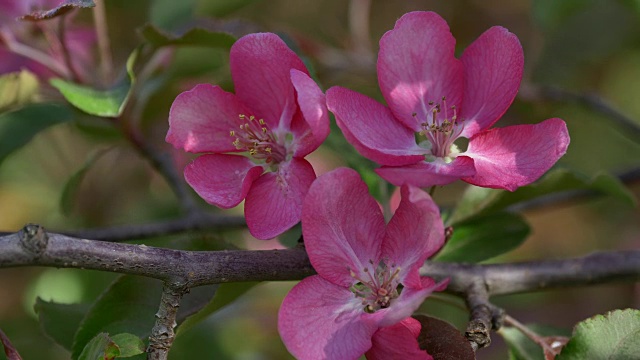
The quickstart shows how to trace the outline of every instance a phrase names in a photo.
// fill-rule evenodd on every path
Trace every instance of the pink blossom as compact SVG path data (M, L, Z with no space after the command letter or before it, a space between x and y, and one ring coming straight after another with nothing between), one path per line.
M304 202L302 217L302 226L304 241L311 263L318 274L304 279L291 290L284 300L279 312L278 328L284 343L290 352L299 359L355 359L366 353L368 359L431 359L425 352L419 350L417 340L420 325L410 316L431 292L444 289L446 282L436 284L433 279L419 276L419 269L426 259L437 251L444 243L444 231L438 208L426 192L407 184L402 187L402 200L395 214L386 226L379 206L369 193L367 187L354 170L340 168L318 178L312 185Z
M458 60L454 55L455 41L445 21L434 12L411 12L400 18L393 29L381 38L377 69L380 87L388 108L368 97L341 87L331 88L327 93L327 104L348 141L364 156L382 165L377 171L380 176L397 186L406 183L422 187L447 184L459 179L478 186L514 190L535 181L553 165L566 151L569 141L566 125L561 119L553 118L534 125L521 125L489 129L506 111L516 96L522 77L524 60L522 48L516 36L500 26L490 28L468 47ZM468 138L467 150L462 152L454 142L459 138Z
M245 215L250 232L257 238L268 239L277 236L300 221L303 199L316 176L312 167L304 158L323 142L329 131L329 123L324 94L309 76L308 71L298 56L274 33L248 34L233 45L230 54L230 67L235 86L235 95L216 86L201 84L178 96L171 107L169 118L170 127L165 141L189 152L204 153L185 168L185 179L202 198L211 204L223 208L233 208L245 199Z

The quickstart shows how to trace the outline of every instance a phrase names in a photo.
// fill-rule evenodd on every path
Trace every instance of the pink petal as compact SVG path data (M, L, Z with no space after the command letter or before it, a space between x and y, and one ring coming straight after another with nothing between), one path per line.
M389 326L397 323L412 315L420 306L427 296L428 297L433 291L441 291L445 289L449 281L448 279L436 284L433 279L426 277L421 277L419 287L405 286L402 291L399 297L391 302L391 306L385 309L377 311L375 314L381 313L382 317L379 323L380 326Z
M329 119L325 96L318 86L307 74L292 68L291 73L291 79L296 91L298 105L303 116L304 130L300 132L296 133L294 157L303 157L310 153L319 147L329 134Z
M370 260L377 264L379 259L380 249L384 234L384 219L378 204L369 193L366 185L355 171L347 168L340 168L319 177L311 187L304 203L302 218L302 231L307 252L314 269L325 279L343 287L350 287L355 281L350 275L350 271L360 274Z
M246 157L235 155L225 155L216 154L212 155L203 155L197 158L185 168L184 173L186 180L193 189L208 203L226 209L234 207L240 203L246 196L255 180L262 174L263 170L261 166L257 166Z
M416 359L429 360L434 359L425 351L420 349L417 339L421 330L421 326L420 322L410 317L394 325L381 328L375 333L372 339L373 346L366 354L367 360L407 359L410 360Z
M484 33L465 50L461 58L465 70L464 87L464 100L461 110L461 116L464 121L465 126L462 136L469 138L479 132L490 127L503 115L514 100L521 82L524 64L523 50L517 37L504 28L496 26L491 28Z
M441 102L442 97L446 97L448 106L461 105L463 88L463 70L461 62L454 57L455 41L446 22L435 12L411 12L401 17L396 23L394 29L384 34L380 41L380 48L377 66L380 88L385 99L395 116L407 126L417 131L420 123L432 118L428 101Z
M341 129L346 139L364 156L378 163L385 165L402 165L414 163L423 159L423 154L429 151L420 147L416 144L414 131L406 127L394 118L389 109L368 97L353 91L340 87L333 87L327 91L327 105L330 111L334 113L338 125Z
M281 234L292 227L300 221L302 209L303 200L311 184L315 180L316 176L312 166L304 159L293 158L290 162L280 164L277 172L266 173L255 182L248 194L245 204L245 216L249 230L253 236L259 239L271 239Z
M377 329L376 317L364 312L361 302L348 289L334 284L316 275L304 279L291 290L285 298L279 311L278 318L278 330L283 341L288 350L298 359L357 359L371 347L371 338Z
M239 115L243 114L249 116L250 114L234 94L224 91L220 87L207 84L199 84L189 91L184 92L177 96L171 107L169 117L169 130L166 137L166 141L172 144L177 148L181 148L190 152L226 152L237 151L232 143L236 139L229 135L231 130L237 130L240 124Z
M423 264L425 260L441 248L444 243L444 228L439 209L428 194L419 188L405 185L401 190L402 199L398 208L387 226L384 240L382 246L382 259L388 259L401 269L401 281L405 286L420 287L419 269Z
M558 118L553 118L534 125L519 125L502 128L496 128L482 132L471 138L466 155L473 158L477 173L473 176L462 179L467 182L479 186L493 188L500 188L513 191L519 187L527 185L535 181L554 165L559 158L565 154L570 140L565 122Z
M446 163L440 159L430 162L422 161L414 164L398 167L384 166L374 170L384 179L397 186L408 184L420 187L427 187L437 185L445 185L464 177L472 176L475 172L473 160L466 156L458 156L450 163Z
M235 92L241 101L251 107L256 117L263 118L272 129L279 127L289 129L291 120L296 110L296 101L290 73L290 69L297 69L308 75L308 71L300 59L277 35L270 33L257 33L244 36L234 43L230 52L230 68L235 87Z

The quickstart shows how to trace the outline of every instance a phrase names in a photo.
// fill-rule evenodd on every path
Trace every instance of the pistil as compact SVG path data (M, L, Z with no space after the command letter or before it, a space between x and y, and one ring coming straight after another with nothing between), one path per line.
M358 282L351 287L351 291L358 297L362 298L363 310L368 313L373 313L378 310L388 308L393 300L399 296L399 291L400 287L399 280L399 276L401 269L393 265L387 266L384 261L380 261L376 268L372 272L368 266L363 269L364 279L353 271L349 272L351 276L358 281ZM370 265L374 265L373 261L369 260Z
M458 118L458 113L455 105L448 107L446 102L446 98L442 96L442 104L431 101L428 104L432 107L430 112L432 117L421 123L422 130L418 133L425 137L429 141L431 153L434 158L442 158L446 161L451 161L453 156L458 152L454 142L461 134L464 128L464 120ZM453 112L450 118L449 111Z

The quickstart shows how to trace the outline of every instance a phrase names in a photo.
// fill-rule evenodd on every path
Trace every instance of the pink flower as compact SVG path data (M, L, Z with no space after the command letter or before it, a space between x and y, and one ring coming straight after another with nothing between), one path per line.
M393 30L387 32L381 39L377 70L381 91L389 107L384 106L361 94L339 87L331 88L327 93L327 104L348 141L364 156L382 165L377 171L380 176L395 185L410 184L422 187L447 184L459 179L478 186L514 190L535 181L553 165L566 151L569 141L566 125L561 119L553 118L534 125L522 125L489 129L503 115L516 96L522 76L524 62L522 48L516 36L501 27L493 27L484 33L464 51L460 59L454 57L455 42L445 21L434 12L411 12L399 19ZM462 137L469 140L467 150L462 152L454 142Z
M300 221L303 199L316 176L312 167L304 158L321 144L329 133L329 123L324 94L310 77L305 66L297 55L274 33L248 34L233 45L230 54L230 66L236 94L229 93L216 86L201 84L178 96L171 107L169 118L170 127L165 141L189 152L204 153L185 168L185 179L202 198L211 204L223 208L233 208L245 199L245 215L250 232L257 238L268 239L277 236Z
M318 275L308 277L295 286L285 298L279 312L278 328L284 343L290 352L299 359L355 359L366 353L368 359L431 359L425 352L419 350L417 340L420 325L410 316L431 292L444 289L446 282L436 284L431 278L419 276L419 267L444 244L444 231L438 208L425 192L415 187L406 185L402 187L402 201L386 228L382 212L374 199L369 195L367 187L354 170L341 168L318 178L311 187L304 203L302 218L303 237L310 260Z

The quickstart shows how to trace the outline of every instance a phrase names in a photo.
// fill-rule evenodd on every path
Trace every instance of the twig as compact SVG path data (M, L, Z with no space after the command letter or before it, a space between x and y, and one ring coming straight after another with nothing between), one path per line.
M174 234L187 231L202 230L238 229L246 227L246 222L243 216L229 216L200 213L194 213L178 219L161 222L142 224L128 225L72 231L62 232L66 235L83 238L87 238L101 241L118 242L136 239L142 239Z
M112 74L113 64L112 55L110 47L110 40L108 32L108 28L106 18L106 12L104 0L95 0L94 17L94 22L96 31L99 50L102 79L103 83L107 86L111 80L112 82Z
M176 316L179 308L181 299L189 290L184 283L176 282L165 282L161 298L158 312L156 314L156 322L151 332L149 339L149 345L147 349L147 360L167 360L169 351L175 339Z
M351 0L349 6L349 26L352 40L355 52L369 56L372 54L372 50L369 31L370 30L369 21L371 4L371 0Z
M474 351L480 348L489 346L491 342L490 335L491 330L495 330L499 329L504 318L504 311L489 303L489 295L483 279L479 277L469 284L471 285L465 291L466 304L470 312L470 319L465 332L465 337L469 340Z
M538 86L530 84L524 84L521 89L519 95L526 100L546 100L558 102L573 102L589 108L606 116L613 121L619 126L623 133L631 136L636 139L640 139L640 125L635 121L619 111L600 97L594 94L586 94L576 93L553 86Z

